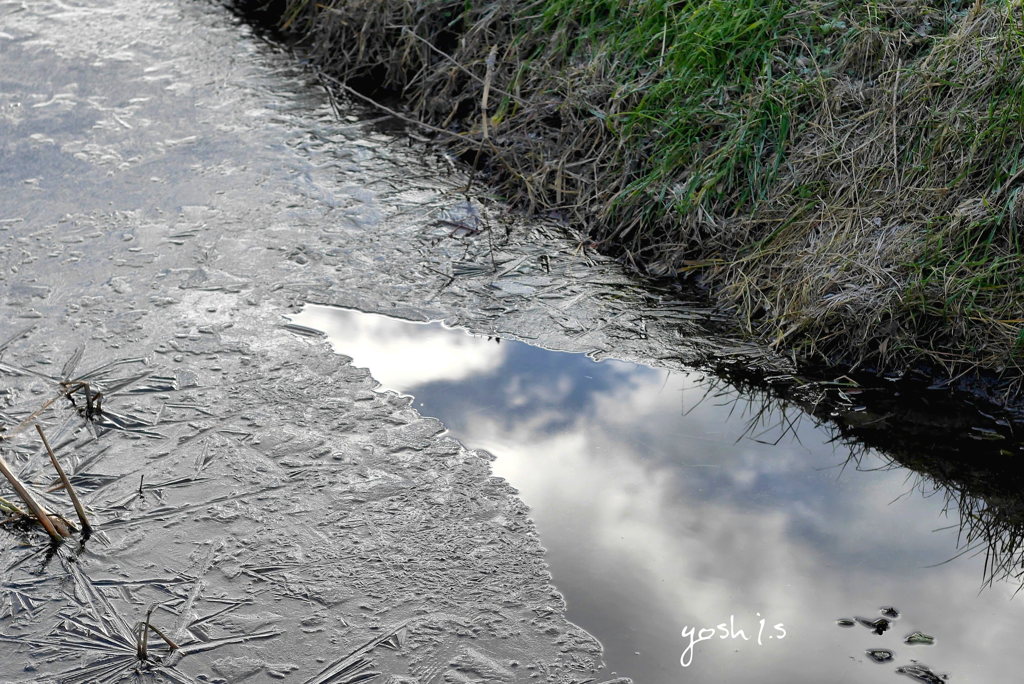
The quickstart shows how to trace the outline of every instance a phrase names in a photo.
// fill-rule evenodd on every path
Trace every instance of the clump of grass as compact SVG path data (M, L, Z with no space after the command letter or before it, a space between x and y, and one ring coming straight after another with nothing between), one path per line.
M279 24L301 40L320 67L372 98L385 89L401 97L406 115L428 127L463 156L485 168L501 191L531 209L550 211L589 228L594 238L649 274L692 276L763 339L813 357L894 367L926 359L955 370L957 365L1022 366L1024 343L1020 192L1024 175L1021 6L1017 0L908 2L836 0L650 0L626 3L611 0L287 0Z
M954 370L958 364L971 363L992 367L1020 365L1024 294L1020 196L1024 159L1024 103L1022 85L1024 42L1020 15L1000 3L962 13L947 32L912 50L913 36L890 36L870 48L879 53L871 70L848 69L829 78L827 97L807 121L808 132L793 139L786 165L769 198L742 220L743 230L758 238L744 253L746 261L727 264L716 275L759 332L778 340L801 341L814 352L826 353L846 344L864 358L894 364L925 358Z

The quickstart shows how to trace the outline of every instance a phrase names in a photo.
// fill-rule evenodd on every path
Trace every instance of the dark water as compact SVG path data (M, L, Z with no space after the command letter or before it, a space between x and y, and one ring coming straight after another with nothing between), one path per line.
M413 395L418 411L441 419L464 444L494 453L494 472L519 490L539 528L557 587L566 595L570 618L602 640L610 668L639 682L886 682L948 674L952 682L1015 682L1021 658L1012 645L1024 624L1021 600L1012 598L1019 584L998 579L985 589L984 549L964 555L959 509L927 480L874 451L842 443L831 430L796 410L757 394L724 387L698 374L671 373L633 364L549 351L514 341L485 339L433 324L419 324L346 310L309 305L294 321L326 332L336 351L352 357L390 389ZM934 638L934 645L903 643L915 631ZM894 608L878 630L863 625L881 618L885 607ZM714 637L687 648L703 627ZM853 627L837 626L840 617L854 621Z

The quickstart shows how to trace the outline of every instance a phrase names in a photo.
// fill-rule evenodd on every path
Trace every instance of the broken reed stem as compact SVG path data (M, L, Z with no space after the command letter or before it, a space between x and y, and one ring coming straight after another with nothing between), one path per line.
M161 630L151 623L151 618L154 611L159 604L154 603L148 609L146 615L145 620L136 625L137 652L138 658L143 661L148 661L148 635L151 630L159 636L167 645L171 652L179 649L178 644L164 634Z
M137 654L140 660L148 660L148 634L151 630L160 637L166 644L171 652L179 650L180 646L157 627L151 623L152 615L156 608L163 603L153 603L148 609L146 615L145 620L136 624L135 628L137 645Z
M101 401L103 396L101 392L93 392L89 383L82 381L76 381L71 383L63 383L62 386L65 390L65 396L75 405L73 395L80 391L85 395L86 403L84 413L86 419L89 420L95 415L102 413Z
M62 467L59 463L47 439L41 426L37 423L35 426L45 448L48 453L52 463L71 499L82 526L82 532L87 535L92 528L88 520L84 507L79 498L76 491Z
M65 395L62 393L44 402L43 405L15 427L4 435L3 439L9 439L18 433L26 426L31 423L44 411L48 408L56 401Z
M25 515L25 513L15 504L0 496L0 511L17 515Z
M136 633L137 649L137 656L140 661L148 661L148 640L149 614L147 614L146 622L137 624L135 631Z
M39 408L8 432L3 435L0 440L12 438L28 425L32 423L47 409L62 396L72 400L71 395L80 390L84 390L87 398L87 410L91 413L101 413L101 393L92 394L88 383L78 381L62 385L63 392L45 401Z
M50 518L50 514L43 508L19 479L14 474L10 469L1 456L0 459L0 471L9 482L19 496L53 540L59 541L64 538L57 530Z
M175 642L158 628L154 625L150 624L149 629L156 633L167 645L170 651L175 651L179 649L179 645Z

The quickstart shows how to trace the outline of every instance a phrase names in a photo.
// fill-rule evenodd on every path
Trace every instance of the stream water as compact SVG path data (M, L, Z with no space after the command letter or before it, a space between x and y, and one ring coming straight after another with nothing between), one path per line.
M440 152L384 130L350 105L328 97L316 75L213 3L160 0L0 0L0 455L48 508L75 517L32 424L44 429L87 509L95 532L51 544L35 523L16 512L0 520L0 682L98 684L145 680L187 683L434 684L441 682L622 683L610 671L646 682L887 682L904 675L923 681L1007 682L1019 679L1015 644L1024 622L1018 597L1023 486L1006 465L1024 452L1012 423L926 391L916 399L879 388L808 382L794 405L687 368L728 368L793 379L793 368L754 345L709 333L710 312L630 279L621 268L551 222L523 218L483 191ZM500 341L352 309L500 334ZM891 606L900 614L881 635L866 627ZM177 649L153 633L139 658L149 615ZM85 386L103 395L102 408L83 404ZM891 649L893 658L877 664L867 650ZM309 327L326 331L342 358ZM903 643L918 631L935 643Z
M833 430L791 406L756 392L742 392L698 373L670 372L613 360L596 361L584 355L550 351L516 341L470 336L462 331L329 307L308 306L294 322L324 331L335 349L368 369L388 389L411 395L419 412L439 418L465 444L487 449L495 456L493 470L519 490L539 528L556 585L566 595L569 617L602 640L610 668L639 682L888 682L904 675L930 682L928 671L955 681L1008 682L1016 678L1021 658L1008 645L1024 626L1021 602L1012 598L1019 584L1001 581L979 592L985 573L982 556L957 557L961 544L958 512L922 476L893 464L880 453L838 440ZM886 607L900 613L882 635L858 621L883 619ZM934 644L904 643L917 631L934 638Z

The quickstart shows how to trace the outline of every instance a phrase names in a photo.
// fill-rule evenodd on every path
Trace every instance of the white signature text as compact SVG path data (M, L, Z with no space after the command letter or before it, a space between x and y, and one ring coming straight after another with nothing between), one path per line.
M687 667L692 663L694 648L698 643L715 638L722 639L741 639L748 642L751 638L744 629L737 629L735 616L730 614L728 623L723 622L713 627L699 627L684 626L681 633L686 645L680 659L681 666ZM777 623L771 626L766 634L766 621L759 613L755 614L759 620L756 632L756 641L759 646L763 645L766 640L784 639L787 633L783 623Z

